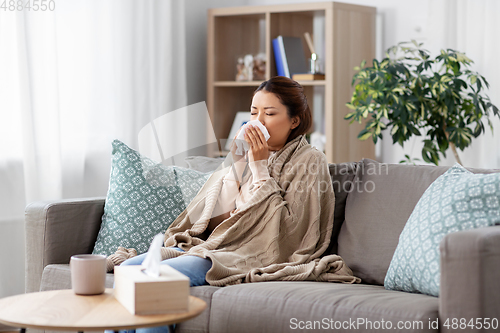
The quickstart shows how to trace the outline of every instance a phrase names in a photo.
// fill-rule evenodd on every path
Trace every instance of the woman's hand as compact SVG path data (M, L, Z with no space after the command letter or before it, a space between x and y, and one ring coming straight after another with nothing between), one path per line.
M246 130L245 135L245 139L249 145L250 149L248 153L249 161L250 162L261 160L267 160L269 156L269 148L266 141L264 136L259 127L249 125Z

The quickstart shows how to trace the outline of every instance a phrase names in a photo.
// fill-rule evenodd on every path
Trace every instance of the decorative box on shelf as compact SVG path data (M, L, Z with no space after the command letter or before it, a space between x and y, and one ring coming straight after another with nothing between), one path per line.
M137 315L146 315L188 311L189 289L190 281L188 277L168 265L160 265L160 277L153 277L144 273L144 266L134 265L128 266L116 266L114 270L115 282L114 296L131 313Z
M325 74L321 74L317 73L313 74L314 73L305 73L303 74L294 74L292 77L293 80L298 81L302 81L321 80L325 80Z

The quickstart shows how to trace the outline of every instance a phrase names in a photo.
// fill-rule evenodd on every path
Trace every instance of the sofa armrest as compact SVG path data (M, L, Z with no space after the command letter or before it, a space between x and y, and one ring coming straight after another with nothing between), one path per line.
M35 202L28 205L25 211L25 233L26 237L25 270L25 292L32 292L39 291L41 278L44 267L50 264L68 264L71 256L75 254L83 254L92 252L99 231L104 208L105 198L85 198L53 201Z
M478 319L490 318L490 324L493 317L500 321L500 225L451 233L444 237L440 245L441 270L440 285L439 310L441 325L449 318L449 324L453 318L465 318L468 324L471 318L475 324ZM459 329L454 330L441 327L442 332L463 331Z

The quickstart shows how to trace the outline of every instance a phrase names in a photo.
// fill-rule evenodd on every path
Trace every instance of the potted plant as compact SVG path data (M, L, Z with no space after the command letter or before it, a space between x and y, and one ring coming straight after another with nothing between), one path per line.
M446 156L446 152L450 147L457 161L461 164L456 148L462 150L469 146L472 140L485 132L484 121L488 121L489 127L493 130L490 118L491 111L496 116L500 116L498 109L483 92L489 85L485 78L478 73L469 69L472 61L462 53L451 49L443 50L433 59L428 51L422 49L422 45L413 41L401 43L388 49L386 56L381 62L374 59L372 67L365 67L365 62L354 69L358 71L354 76L352 82L355 87L351 100L347 105L352 111L344 117L352 122L357 121L361 123L363 119L369 118L364 129L359 133L358 139L365 140L371 137L375 143L382 138L382 131L387 128L391 128L390 132L394 143L402 145L413 136L424 136L422 154L423 161L438 165L441 155Z

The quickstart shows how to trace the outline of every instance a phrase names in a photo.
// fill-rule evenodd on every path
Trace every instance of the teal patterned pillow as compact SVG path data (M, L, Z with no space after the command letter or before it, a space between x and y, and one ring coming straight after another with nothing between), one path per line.
M439 297L440 275L440 259L439 244L444 236L453 232L495 225L500 223L500 174L473 174L458 164L455 165L435 180L426 190L415 207L400 236L398 244L385 278L384 285L386 289L422 293Z
M210 174L175 166L165 166L143 156L120 141L116 140L112 142L112 162L109 187L105 204L101 227L92 253L108 255L113 254L119 246L136 249L139 254L147 252L153 237L159 233L164 233L167 228L186 207L207 180Z

